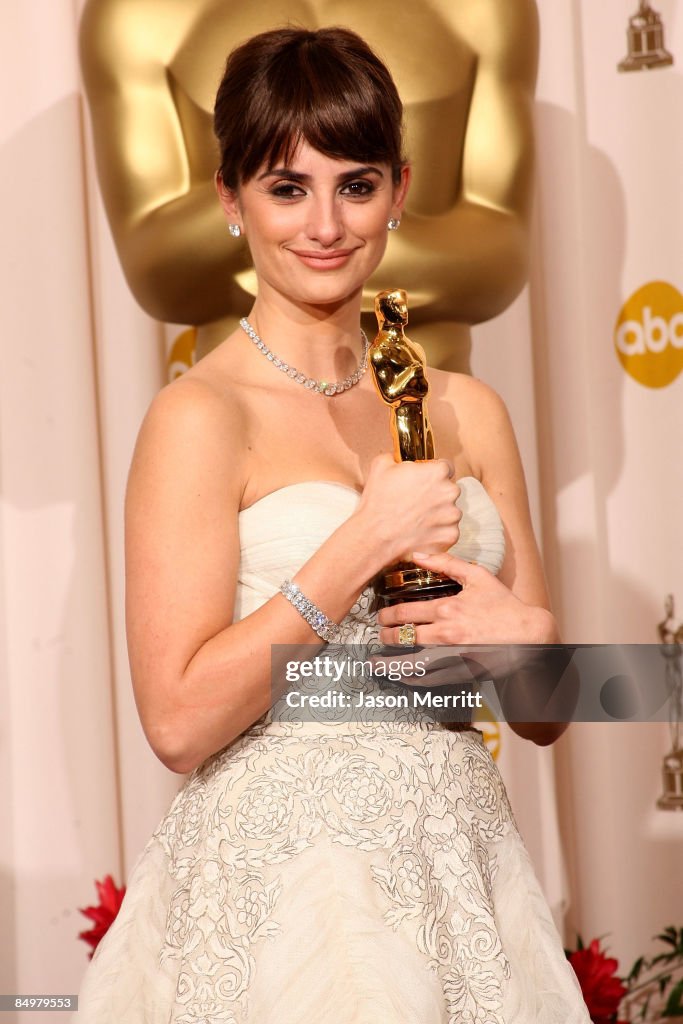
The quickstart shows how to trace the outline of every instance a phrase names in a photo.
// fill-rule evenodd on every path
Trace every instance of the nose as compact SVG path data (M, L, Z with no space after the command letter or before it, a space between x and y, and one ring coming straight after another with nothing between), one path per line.
M332 245L343 237L342 211L335 195L318 195L313 197L309 207L309 218L307 228L307 232L310 239L317 242L323 246L328 247Z

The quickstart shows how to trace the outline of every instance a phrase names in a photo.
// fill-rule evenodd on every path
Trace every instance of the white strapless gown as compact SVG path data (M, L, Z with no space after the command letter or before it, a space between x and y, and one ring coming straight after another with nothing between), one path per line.
M383 722L328 724L271 721L267 716L192 773L134 866L121 911L87 969L74 1022L85 1024L589 1024L588 1014L516 827L498 771L477 730L453 732L435 723ZM356 507L357 491L335 482L307 482L281 488L240 513L241 560L235 617L245 617L277 591ZM495 507L477 479L460 479L463 515L456 553L498 571L504 554L503 530ZM364 643L377 634L369 589L343 622L345 643Z

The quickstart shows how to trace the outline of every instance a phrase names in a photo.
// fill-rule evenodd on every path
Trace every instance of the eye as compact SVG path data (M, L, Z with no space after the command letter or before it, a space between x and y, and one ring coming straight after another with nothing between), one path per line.
M355 197L367 197L375 191L375 186L369 181L365 179L361 179L346 183L341 190L343 195Z
M281 182L274 185L270 190L271 194L277 198L282 199L293 199L305 195L305 192L301 186L295 183L289 182Z

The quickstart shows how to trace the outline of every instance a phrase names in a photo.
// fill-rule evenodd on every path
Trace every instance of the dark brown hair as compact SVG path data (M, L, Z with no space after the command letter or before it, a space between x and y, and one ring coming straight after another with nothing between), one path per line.
M404 160L402 153L402 105L389 71L363 40L353 31L337 27L314 30L284 28L258 34L231 52L217 95L214 113L214 130L221 149L220 175L226 187L234 189L254 176L262 166L273 168L282 160L287 165L301 139L329 157L367 162L389 162L394 180L398 181Z

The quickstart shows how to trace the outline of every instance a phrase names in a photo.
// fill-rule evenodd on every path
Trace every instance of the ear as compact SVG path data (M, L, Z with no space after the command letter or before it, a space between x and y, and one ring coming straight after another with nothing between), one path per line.
M412 176L412 169L410 164L406 163L401 166L400 178L399 182L394 185L392 215L400 219L400 215L403 210Z
M229 188L224 183L220 171L217 171L214 176L214 182L219 201L229 223L233 223L238 224L241 229L243 225L237 192Z

